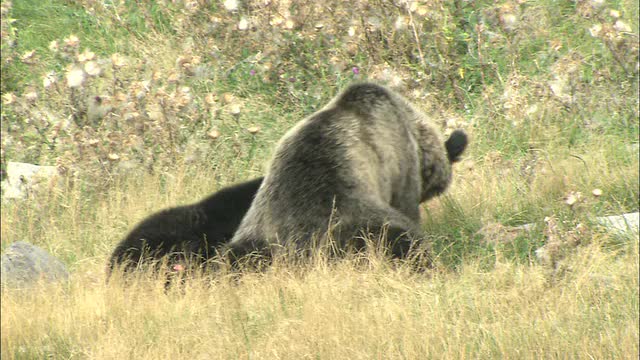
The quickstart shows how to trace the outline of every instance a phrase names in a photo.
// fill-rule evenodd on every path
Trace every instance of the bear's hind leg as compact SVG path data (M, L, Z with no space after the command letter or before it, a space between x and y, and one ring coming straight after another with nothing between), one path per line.
M361 251L365 249L369 240L376 246L381 245L383 250L393 258L402 259L406 258L414 247L421 239L418 232L414 226L410 226L411 222L399 215L399 219L390 219L387 217L383 220L370 220L365 224L356 227L355 236L347 242L350 246L357 251Z
M268 264L271 260L271 252L269 246L265 241L257 240L247 240L243 241L237 241L229 244L224 248L223 253L232 267L232 268L237 270L247 266L254 268L258 268L265 264Z

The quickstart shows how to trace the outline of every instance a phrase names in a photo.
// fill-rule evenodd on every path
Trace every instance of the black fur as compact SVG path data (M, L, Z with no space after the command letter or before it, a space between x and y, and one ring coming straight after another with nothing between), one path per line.
M194 204L166 209L152 215L142 221L117 245L110 258L107 271L109 276L116 266L121 266L124 272L129 272L145 264L154 264L163 259L168 260L168 265L195 260L196 264L200 264L216 254L217 248L230 240L248 209L263 180L262 177L250 181L238 184L225 188Z
M450 162L456 162L460 160L460 157L465 149L468 143L468 139L466 133L461 130L454 130L444 144L446 148Z

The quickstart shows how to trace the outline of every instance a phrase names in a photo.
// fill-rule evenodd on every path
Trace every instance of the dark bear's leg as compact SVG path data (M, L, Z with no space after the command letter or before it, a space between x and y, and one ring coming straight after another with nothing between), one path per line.
M420 227L417 219L413 220L399 211L393 208L379 208L373 211L369 210L371 214L363 214L362 217L368 218L368 222L359 228L371 234L370 239L382 241L389 254L394 258L404 259L408 256L416 241L420 239Z
M414 237L408 229L407 229L396 226L389 226L386 230L386 237L387 245L390 249L392 258L397 258L404 259L408 256L410 251L413 247L413 245L416 240L415 235Z
M261 240L246 240L244 241L239 241L231 243L226 247L223 253L226 257L231 265L236 270L240 268L240 265L258 268L263 264L268 264L271 259L271 252L267 243Z
M133 272L145 261L147 261L153 257L151 250L145 241L137 239L127 239L117 246L110 257L107 268L106 275L107 282L116 268L118 268L125 276Z
M432 262L428 244L426 243L423 235L419 232L395 225L386 225L381 229L381 234L387 234L383 239L389 254L392 259L399 259L406 260L414 271L421 272L426 270L432 268Z
M403 226L386 223L382 225L367 223L369 224L361 226L352 238L347 241L346 246L358 252L362 251L366 248L368 240L372 241L377 245L378 240L392 258L396 258L403 259L407 257L411 250L414 243L417 239L413 231Z

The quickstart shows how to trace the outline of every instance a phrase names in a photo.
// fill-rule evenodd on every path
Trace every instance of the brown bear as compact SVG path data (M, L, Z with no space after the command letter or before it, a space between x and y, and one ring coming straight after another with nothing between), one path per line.
M364 245L364 238L375 239L385 238L393 257L404 258L415 243L423 237L419 221L419 204L445 191L451 181L451 164L458 160L467 145L467 135L461 130L454 131L446 142L424 114L415 108L404 98L386 87L371 83L361 83L350 86L319 111L302 120L283 136L276 148L262 185L256 195L255 199L226 250L232 262L248 253L257 252L268 256L276 249L293 245L293 249L308 250L318 245L315 240L329 237L342 249L353 246L360 250Z

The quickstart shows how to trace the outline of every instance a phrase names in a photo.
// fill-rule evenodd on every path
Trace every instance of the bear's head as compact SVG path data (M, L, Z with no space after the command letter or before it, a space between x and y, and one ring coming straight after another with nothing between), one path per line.
M451 182L451 164L460 160L461 155L467 146L468 140L466 133L461 130L455 130L443 144L439 133L428 123L420 121L418 124L418 139L420 150L422 184L421 197L421 202L424 202L444 192Z

